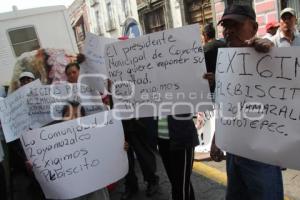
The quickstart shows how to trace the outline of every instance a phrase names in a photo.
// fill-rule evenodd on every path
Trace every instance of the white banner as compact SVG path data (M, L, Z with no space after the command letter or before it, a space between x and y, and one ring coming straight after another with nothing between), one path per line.
M21 136L21 141L28 159L33 163L33 167L34 173L42 188L45 194L46 198L57 199L68 199L77 197L97 190L117 181L126 175L128 170L128 163L126 151L124 149L124 135L121 121L118 121L113 118L112 111L108 111L77 119L30 131Z
M299 124L300 116L300 108L299 104L300 100L300 48L274 48L270 53L266 54L257 53L253 48L226 48L224 49L219 49L216 71L216 100L220 107L216 123L216 144L222 149L228 152L255 160L280 166L289 168L300 169L300 162L297 158L300 151L300 128Z
M120 109L124 110L123 117L130 118L157 116L164 116L172 114L195 113L198 111L204 111L211 108L208 104L212 102L209 93L208 81L201 78L206 71L204 56L200 38L200 29L198 25L190 25L184 27L158 32L132 39L106 45L105 56L105 60L108 74L114 85L112 89L115 109Z

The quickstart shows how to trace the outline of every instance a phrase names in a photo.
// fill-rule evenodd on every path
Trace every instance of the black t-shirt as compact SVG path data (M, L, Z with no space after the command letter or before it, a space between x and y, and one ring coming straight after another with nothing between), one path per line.
M217 56L218 52L218 48L227 46L226 45L226 43L220 40L213 40L213 41L206 43L203 47L205 59L207 72L210 72L215 73L216 67ZM210 88L211 92L215 92L214 91L215 84L211 85L210 84Z

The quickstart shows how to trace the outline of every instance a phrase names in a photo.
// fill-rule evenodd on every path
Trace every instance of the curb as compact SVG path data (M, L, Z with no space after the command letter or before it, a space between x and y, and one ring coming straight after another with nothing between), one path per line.
M193 170L194 172L203 176L207 178L224 186L227 186L227 178L226 173L223 172L219 170L208 165L204 164L200 162L194 162L193 165ZM293 200L286 196L285 195L284 200Z

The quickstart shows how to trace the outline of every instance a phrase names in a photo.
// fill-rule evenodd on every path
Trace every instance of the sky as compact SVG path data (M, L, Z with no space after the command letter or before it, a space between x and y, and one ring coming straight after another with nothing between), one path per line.
M15 5L17 6L19 10L24 9L39 7L47 6L60 5L65 5L66 7L70 5L75 0L0 0L0 13L13 11L12 10L12 6Z

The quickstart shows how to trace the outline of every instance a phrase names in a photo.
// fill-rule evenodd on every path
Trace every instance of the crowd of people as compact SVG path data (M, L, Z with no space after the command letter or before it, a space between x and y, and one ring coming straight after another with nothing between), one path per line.
M165 170L171 185L171 200L195 200L194 189L191 183L191 178L194 156L194 149L199 143L197 133L192 114L184 114L184 121L177 118L182 116L169 116L165 119L149 118L122 120L126 143L124 147L128 154L129 170L125 178L125 189L120 200L126 200L132 198L139 189L138 181L135 172L135 156L140 166L144 181L148 183L145 195L150 197L157 193L159 186L159 177L156 172L156 153L161 156ZM258 29L255 12L251 7L242 5L234 5L225 9L224 13L218 25L222 26L224 39L218 41L215 37L216 33L212 23L203 27L202 36L207 72L203 78L208 80L211 92L214 93L215 81L215 75L218 47L253 47L260 52L267 52L273 47L288 47L300 45L300 37L295 27L296 23L296 14L294 9L286 8L280 12L280 22L272 22L266 25L267 35L263 38L255 37ZM284 200L284 194L281 168L279 167L246 158L227 152L226 157L216 145L214 137L210 154L213 160L218 162L226 158L227 180L226 200ZM32 164L27 159L18 139L8 145L11 152L9 163L11 168L11 173L25 173L32 183L27 191L33 194L31 199L45 199L37 182L32 173ZM72 107L63 107L63 121L85 116L84 108L75 102L69 102ZM77 83L80 69L79 62L72 62L65 67L65 74L69 83ZM75 199L103 200L110 199L107 187ZM0 199L7 199L6 184L3 164L0 164ZM25 70L19 77L19 86L21 87L35 80L34 74ZM104 97L108 110L114 106L110 98ZM161 130L157 129L159 123L163 123L165 128ZM79 113L74 111L81 109Z

